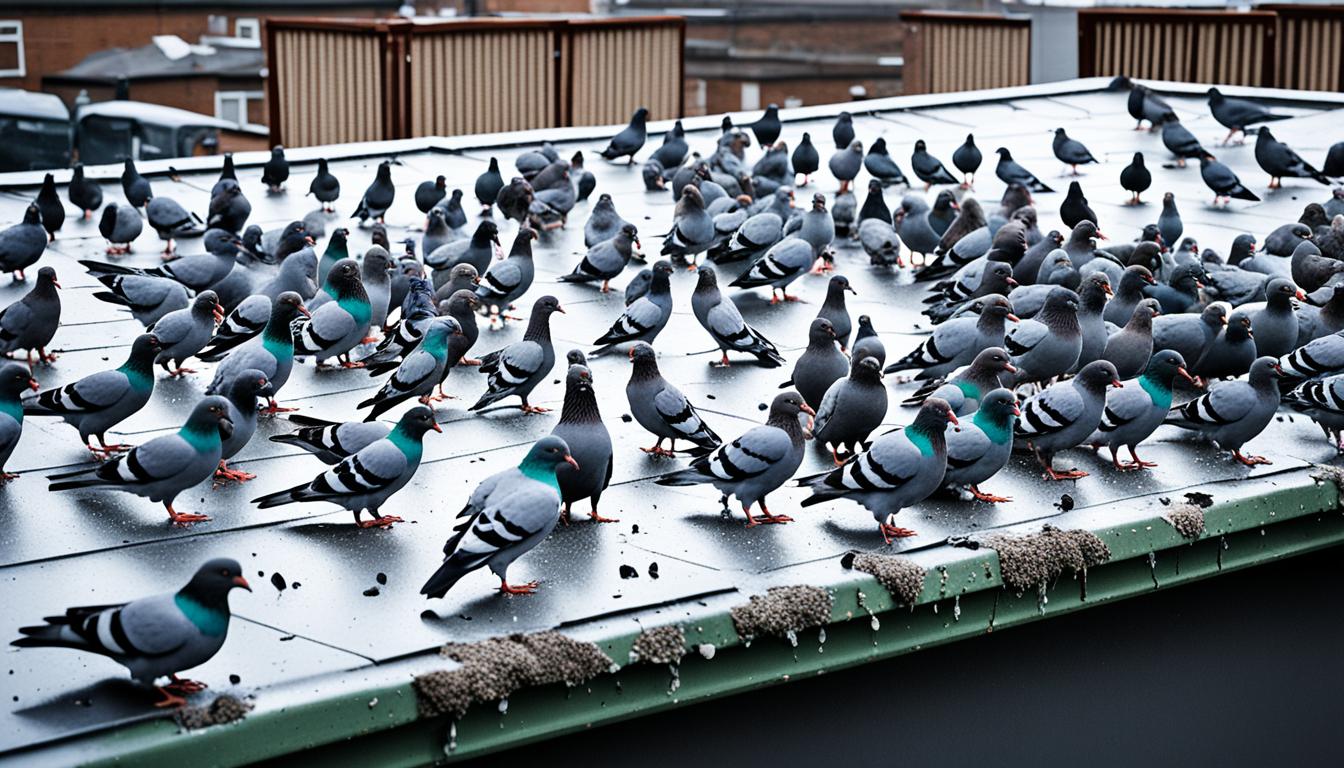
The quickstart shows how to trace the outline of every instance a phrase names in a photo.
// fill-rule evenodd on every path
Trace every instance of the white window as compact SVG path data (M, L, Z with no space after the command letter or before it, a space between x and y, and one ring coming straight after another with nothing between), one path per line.
M260 40L260 24L258 18L237 18L235 21L235 37L251 40Z
M0 20L0 77L22 77L26 75L23 43L22 22L15 20Z
M741 105L740 109L743 111L750 111L760 109L760 87L759 83L751 82L743 82L741 85Z
M264 98L263 92L237 91L220 91L215 94L215 116L223 120L235 123L241 127L259 127L258 124L249 121L249 108L254 102L260 104Z

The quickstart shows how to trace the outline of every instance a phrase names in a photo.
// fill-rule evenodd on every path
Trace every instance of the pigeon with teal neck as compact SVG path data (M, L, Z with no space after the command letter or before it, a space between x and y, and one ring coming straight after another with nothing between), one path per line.
M313 356L321 368L328 358L337 357L343 368L359 368L363 366L350 360L349 353L367 337L373 315L371 304L361 278L359 264L352 259L345 259L334 266L321 290L331 298L313 311L311 316L297 322L294 328L294 355Z
M296 315L309 313L297 293L287 292L280 295L273 303L269 320L260 334L244 343L228 355L216 369L215 378L206 390L206 394L220 394L243 370L254 369L261 371L271 383L272 393L269 397L269 407L266 412L271 414L285 410L279 407L275 399L278 392L288 380L294 361L294 347L290 324Z
M946 487L966 487L975 499L991 503L1010 502L1011 498L988 494L981 491L978 485L994 476L1007 464L1012 452L1014 427L1020 412L1013 392L1003 388L997 388L988 392L979 403L979 408L964 421L959 429L948 430L945 437L947 448L947 468L943 481Z
M349 229L341 227L333 231L318 264L318 281L321 285L325 283L332 268L340 261L350 257L348 246Z
M426 405L445 398L441 388L438 396L434 396L434 388L442 383L445 373L453 361L449 360L449 341L451 337L462 333L460 325L452 317L440 317L430 323L418 345L406 356L384 385L373 395L358 404L358 408L373 407L365 421L372 421L398 404L413 397L418 397L420 403Z
M34 390L38 388L37 382L32 378L27 367L18 362L6 362L0 365L0 486L19 476L14 473L7 472L3 469L17 445L22 433L24 411L20 395L30 389Z
M1177 376L1194 381L1186 369L1184 357L1175 350L1161 350L1152 355L1146 368L1136 381L1137 385L1112 390L1107 394L1105 407L1099 428L1087 442L1094 446L1105 445L1110 449L1114 468L1120 471L1140 470L1156 466L1154 462L1142 461L1135 452L1135 446L1150 436L1163 422L1171 408L1173 397L1172 385ZM1128 448L1133 462L1121 462L1118 457L1120 447Z

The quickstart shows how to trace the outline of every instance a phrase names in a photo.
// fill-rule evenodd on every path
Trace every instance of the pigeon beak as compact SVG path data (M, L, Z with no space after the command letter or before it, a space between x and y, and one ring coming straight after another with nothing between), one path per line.
M1019 285L1018 281L1017 281L1011 277L1007 277L1006 281L1009 286L1015 286Z
M58 281L54 280L53 279L52 283L55 287L59 289L62 287L60 283Z
M431 429L441 434L443 431L440 425L436 422L431 425Z
M1020 322L1020 318L1011 312L1006 315L1006 319L1013 322Z
M252 591L249 582L241 575L233 578L232 583L234 585L244 589L250 592Z
M573 455L565 454L564 460L570 465L577 471L581 470L578 463L572 456Z
M309 236L305 236L305 243L311 246L315 245L315 241L313 237Z
M642 248L642 245L638 238L634 238L633 242L636 248Z
M226 318L221 308L217 305L213 311L213 315L216 322L221 322Z
M1180 366L1177 370L1178 375L1193 383L1194 379L1188 372L1184 366Z
M955 201L954 201L949 205L955 210L960 210L960 204Z
M815 410L811 407L805 403L800 405L800 410L805 413L811 416L815 416Z
M1096 237L1103 240L1109 240L1109 238L1099 230L1098 230L1096 234Z
M1155 285L1157 280L1150 275L1144 277L1145 281L1146 282L1151 285Z
M1197 289L1203 289L1205 286L1203 282L1196 280L1195 283Z
M28 383L29 388L34 391L37 391L41 388L37 380L33 378L29 378Z
M1104 293L1108 296L1113 296L1113 289L1107 284L1102 287Z
M1122 382L1118 379L1113 379L1111 383L1113 387L1118 389L1124 386Z
M1277 363L1273 365L1272 370L1276 378L1281 378L1285 377L1282 367Z
M297 309L299 313L306 317L311 318L311 313L306 306L301 304Z
M1010 373L1014 373L1018 372L1018 368L1014 366L1010 363L1004 365L1003 371Z
M1305 293L1301 289L1297 289L1295 293L1295 298L1305 301L1307 297Z
M959 426L959 421L955 414L949 410L947 413L947 416L951 424Z
M631 348L628 353L628 357L632 362L633 360L634 352L634 348Z
M1012 407L1012 412L1014 416L1020 416L1021 412L1017 404L1014 404L1013 409Z
M234 426L231 420L227 418L219 418L218 425L219 432L222 438L227 439L231 437L234 431Z
M557 306L556 311L561 313L563 314L567 314L563 307Z

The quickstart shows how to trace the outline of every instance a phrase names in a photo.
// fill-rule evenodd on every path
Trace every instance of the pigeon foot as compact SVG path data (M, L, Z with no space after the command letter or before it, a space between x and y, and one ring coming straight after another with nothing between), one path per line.
M534 594L539 586L539 582L533 581L520 585L511 585L501 579L501 584L499 589L501 593L509 595L527 595Z
M991 503L1007 503L1012 501L1012 497L998 496L980 491L977 486L973 485L968 488L975 499L981 501Z

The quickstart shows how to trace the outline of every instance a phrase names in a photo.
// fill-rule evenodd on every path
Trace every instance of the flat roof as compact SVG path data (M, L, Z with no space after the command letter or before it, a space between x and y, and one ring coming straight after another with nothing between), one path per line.
M408 683L415 674L452 665L436 654L441 644L551 629L620 649L613 639L672 622L684 624L689 641L733 646L726 610L776 586L810 584L833 590L836 620L896 609L873 582L841 565L846 551L908 555L928 572L920 609L894 612L880 650L803 654L759 640L751 651L775 660L740 685L770 682L796 665L797 673L909 650L932 638L984 631L983 624L957 624L936 605L1001 583L989 554L946 545L949 538L1040 530L1042 523L1098 531L1120 559L1183 546L1160 519L1169 503L1192 491L1211 494L1221 518L1209 517L1210 558L1220 536L1245 535L1229 554L1253 564L1263 531L1338 504L1334 486L1310 479L1315 465L1338 457L1311 422L1285 414L1247 447L1275 462L1250 471L1176 430L1161 429L1144 455L1161 465L1151 472L1117 474L1089 451L1068 451L1060 458L1094 474L1078 482L1044 483L1034 462L1019 455L985 489L1015 498L1011 504L971 504L941 495L902 512L898 522L920 534L884 547L868 512L848 501L798 509L806 491L787 487L770 496L773 511L794 516L794 524L745 529L739 512L721 518L714 489L657 487L652 479L687 463L649 457L636 449L652 440L625 418L628 361L614 354L591 361L602 410L615 444L615 470L601 509L620 523L593 525L582 514L512 566L510 579L543 581L532 598L500 598L489 572L472 573L442 601L425 601L417 589L438 564L457 511L478 479L517 463L528 444L551 431L557 416L529 416L510 409L469 416L465 409L485 387L475 369L454 369L437 413L446 435L428 434L423 466L384 510L407 519L391 530L355 530L347 513L324 504L260 510L247 501L323 471L316 458L265 439L291 428L283 419L265 421L234 465L259 476L242 487L197 488L179 498L179 509L210 512L213 521L178 530L167 525L161 507L134 496L82 492L47 494L44 476L87 460L74 429L49 419L32 418L7 469L23 475L0 490L9 517L0 542L0 603L8 606L4 634L72 605L109 603L176 588L208 557L240 559L255 591L232 596L235 621L221 653L191 675L222 691L255 697L254 723L279 722L324 702L349 716L317 736L296 721L282 732L304 739L344 738L418 721ZM1061 193L1036 195L1043 232L1059 226L1058 207L1068 182L1050 151L1050 131L1062 124L1103 161L1079 179L1111 237L1127 241L1156 218L1161 205L1129 206L1116 177L1136 149L1146 152L1155 179L1148 200L1175 192L1189 237L1223 252L1241 231L1263 236L1330 191L1304 179L1268 192L1250 146L1215 147L1224 132L1208 112L1200 85L1157 83L1186 125L1264 199L1214 210L1196 167L1173 169L1157 135L1134 133L1123 93L1105 92L1103 78L998 91L900 98L786 110L783 138L792 147L807 130L823 154L823 169L797 197L837 192L825 166L834 114L847 109L865 146L881 135L905 171L916 138L946 162L969 131L987 156L974 194L993 210L1004 188L993 175L992 149L1001 145ZM394 154L397 199L387 217L390 240L419 236L414 187L440 173L467 194L492 155L509 176L516 156L548 138L566 159L578 149L621 215L639 227L645 254L655 255L674 208L669 194L644 192L638 165L608 164L596 156L612 130L602 127L296 149L286 193L270 197L259 180L264 153L239 154L239 179L253 207L251 222L273 230L314 210L305 193L317 157L330 157L343 194L327 227L350 226L352 254L366 250L371 235L346 218L381 160ZM188 743L265 750L267 739L233 742L181 740L128 684L122 667L101 658L60 650L8 649L6 699L0 712L0 756L63 762ZM790 362L784 369L708 367L717 354L689 310L695 274L679 269L672 279L676 305L670 326L656 342L662 370L728 439L757 423L802 348L827 278L806 276L792 287L809 303L769 307L763 291L730 292L748 321L777 343ZM66 322L54 340L62 358L37 373L46 388L119 364L142 327L115 307L92 298L99 286L75 261L106 258L96 222L71 213L41 262L58 270ZM549 292L568 309L553 322L555 350L587 349L622 310L621 295L555 281L580 259L587 204L580 203L564 229L545 234L535 248L538 278L520 307ZM920 342L929 327L916 309L927 287L875 267L855 244L840 240L836 267L856 288L849 311L872 316L891 356ZM574 719L477 712L489 726L461 736L463 754L637 712L635 691L626 701L573 690ZM310 416L356 419L356 404L383 382L360 371L320 371L298 364L280 399ZM1271 99L1294 118L1276 123L1275 134L1310 159L1323 157L1342 115L1339 95L1226 88ZM209 365L182 380L159 380L152 402L108 436L134 444L174 429L211 377ZM143 164L156 189L204 216L220 158L184 158ZM20 219L41 173L0 175L0 228ZM686 121L693 150L712 153L720 116ZM122 264L155 267L162 244L148 227ZM563 362L537 390L532 402L558 409L563 395ZM520 339L523 323L483 331L474 354ZM118 167L89 168L109 200L122 201ZM896 405L912 386L889 384L892 403L884 429L907 423L914 412ZM830 455L810 447L799 476L829 468ZM1178 563L1175 574L1154 565L1153 584L1197 577ZM1025 603L1019 613L999 612L1000 627L1037 617ZM1071 582L1050 591L1050 611L1071 609L1058 590L1078 592ZM702 682L701 696L731 691L726 677ZM8 304L28 289L4 282L0 302ZM265 755L240 750L216 755L226 763ZM890 188L885 199L895 207L906 190ZM516 227L508 222L500 236L507 249ZM657 123L641 160L660 142ZM1301 547L1339 540L1304 536ZM201 251L200 241L184 241L182 253ZM659 707L678 700L658 690Z

